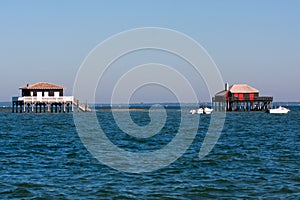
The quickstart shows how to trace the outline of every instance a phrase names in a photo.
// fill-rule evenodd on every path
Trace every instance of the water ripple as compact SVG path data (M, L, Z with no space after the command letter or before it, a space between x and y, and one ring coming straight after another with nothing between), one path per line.
M193 143L183 156L166 168L151 173L135 174L127 174L109 168L93 158L83 145L76 132L71 114L21 114L0 112L0 199L7 199L137 199L181 199L218 198L279 198L298 199L300 195L300 132L300 109L296 107L287 115L272 115L264 113L228 113L222 134L217 144L209 155L200 160L198 154L210 120L210 116L201 116L197 135ZM167 122L159 134L147 139L137 139L120 131L113 121L111 112L101 112L97 114L100 124L109 138L118 146L133 152L152 151L162 147L170 142L178 129L180 121L180 114L173 110L168 115ZM131 116L138 125L143 126L150 122L148 112L132 112ZM184 127L188 132L190 127Z

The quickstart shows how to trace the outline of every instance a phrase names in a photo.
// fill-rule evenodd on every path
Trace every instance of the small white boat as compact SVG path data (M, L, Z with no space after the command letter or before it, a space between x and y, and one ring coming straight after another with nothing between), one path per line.
M266 112L276 114L286 114L291 111L290 110L290 109L285 108L285 107L280 106L277 108L270 109Z
M192 114L211 114L213 111L213 109L206 107L202 108L201 108L190 110L191 115Z

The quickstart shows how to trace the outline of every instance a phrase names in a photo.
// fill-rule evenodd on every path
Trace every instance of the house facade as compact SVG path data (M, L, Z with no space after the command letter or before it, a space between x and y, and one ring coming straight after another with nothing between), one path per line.
M31 85L27 84L26 86L20 87L21 91L21 96L24 97L28 96L35 97L57 97L64 96L64 87L62 86L57 85L45 82L40 82Z

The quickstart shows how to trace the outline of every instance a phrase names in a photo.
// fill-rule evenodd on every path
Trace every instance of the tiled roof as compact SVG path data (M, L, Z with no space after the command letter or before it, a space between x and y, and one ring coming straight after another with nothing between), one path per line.
M232 93L259 93L259 90L256 89L246 84L235 84L233 85L229 88L229 91Z
M46 82L37 82L39 83L32 84L28 84L25 86L19 88L21 89L62 89L65 87L57 85Z

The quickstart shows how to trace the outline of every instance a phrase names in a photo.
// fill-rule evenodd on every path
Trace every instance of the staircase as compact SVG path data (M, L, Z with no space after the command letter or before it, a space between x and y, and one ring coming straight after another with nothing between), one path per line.
M82 104L83 103L79 102L79 100L74 98L74 102L73 103L76 107L77 105L78 111L80 111L78 110L85 112L92 112L92 111L88 106L86 102L86 105Z

